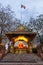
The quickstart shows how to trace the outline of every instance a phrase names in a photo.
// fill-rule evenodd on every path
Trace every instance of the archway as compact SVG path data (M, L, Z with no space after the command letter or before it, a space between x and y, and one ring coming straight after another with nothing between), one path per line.
M27 39L25 36L20 36L13 38L14 45L15 53L20 53L18 54L27 53L27 51L26 51L28 47L28 43L27 45L28 41L28 37Z

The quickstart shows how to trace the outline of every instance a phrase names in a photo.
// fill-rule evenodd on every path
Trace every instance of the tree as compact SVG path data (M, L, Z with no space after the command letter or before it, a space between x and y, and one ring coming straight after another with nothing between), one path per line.
M10 30L10 31L14 31L21 23L21 20L20 20L16 18L15 19L12 24Z
M9 8L11 7L4 8L1 4L0 9L0 21L1 33L2 35L2 32L9 31L13 21L15 13L14 15L14 12Z
M39 31L43 30L43 15L40 15L36 18L38 19L31 18L29 23L28 26L32 31L36 32L40 41L41 44L41 41L42 37L41 37L43 34L41 35L40 36L41 32ZM39 32L40 32L40 33L39 34Z

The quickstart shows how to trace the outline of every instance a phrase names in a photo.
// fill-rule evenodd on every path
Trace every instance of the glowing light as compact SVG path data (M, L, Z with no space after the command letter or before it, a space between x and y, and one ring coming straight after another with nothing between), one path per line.
M18 48L24 48L25 46L21 41L20 44L19 43Z
M22 36L18 36L18 37L14 39L15 42L21 40L25 40L23 41L28 42L28 39L26 37Z

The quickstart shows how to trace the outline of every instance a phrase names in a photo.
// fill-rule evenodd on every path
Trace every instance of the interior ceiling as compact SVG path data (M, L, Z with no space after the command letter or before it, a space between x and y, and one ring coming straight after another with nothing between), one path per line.
M30 40L24 36L17 36L19 37L13 38L14 42L21 40L22 40L26 42L28 42Z

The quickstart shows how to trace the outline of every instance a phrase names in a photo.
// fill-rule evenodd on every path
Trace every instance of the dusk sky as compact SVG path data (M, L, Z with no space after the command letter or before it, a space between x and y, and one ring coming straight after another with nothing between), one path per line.
M0 3L2 3L2 5L6 7L8 5L10 5L13 11L15 11L16 17L20 19L21 17L21 11L22 13L22 19L28 21L29 18L31 17L35 17L39 15L39 14L43 14L43 0L0 0ZM25 5L27 7L25 9L21 8L21 4Z

